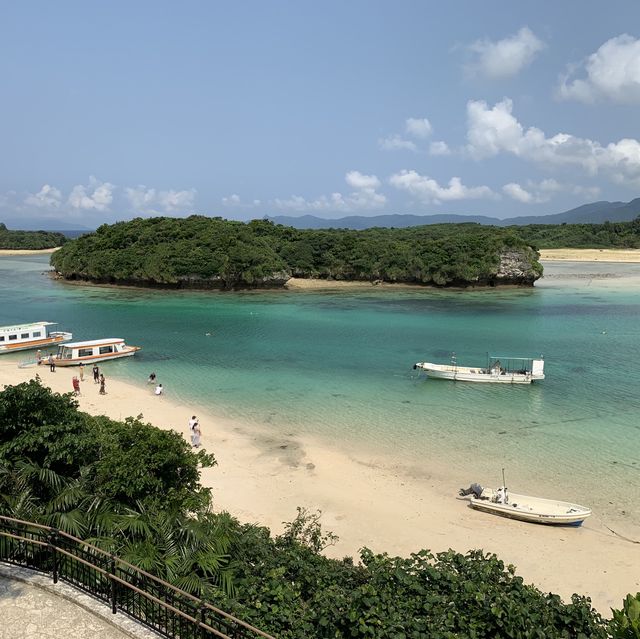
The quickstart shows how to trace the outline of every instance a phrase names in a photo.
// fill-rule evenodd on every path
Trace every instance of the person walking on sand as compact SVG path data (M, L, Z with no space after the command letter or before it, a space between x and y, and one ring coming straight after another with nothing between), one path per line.
M94 382L96 384L100 382L100 374L99 367L95 363L92 369Z
M82 382L84 381L84 363L82 362L80 362L79 367L79 381Z
M77 376L72 377L72 383L74 394L74 395L79 396L80 394L80 382Z
M195 447L196 445L195 439L196 437L196 428L199 426L197 418L194 414L189 421L189 426L190 438L192 446Z
M155 395L158 396L162 395L164 392L164 390L162 384L158 384L155 389Z
M50 369L51 372L55 372L56 370L56 366L55 361L52 355L49 355L48 362Z
M106 381L104 375L100 373L99 381L100 385L99 394L103 395L106 394L105 385Z

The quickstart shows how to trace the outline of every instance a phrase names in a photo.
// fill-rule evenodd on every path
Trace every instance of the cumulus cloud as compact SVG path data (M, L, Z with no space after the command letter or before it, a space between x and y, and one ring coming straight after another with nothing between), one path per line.
M514 76L531 63L537 54L545 48L545 43L541 40L527 27L522 27L516 34L495 42L487 39L479 40L471 44L469 48L476 58L469 70L480 73L487 77L496 79Z
M607 41L581 64L571 69L561 80L558 93L562 99L573 99L585 102L593 102L601 98L622 103L640 103L640 40L626 34L622 34ZM579 74L585 76L572 78Z
M377 191L381 184L376 175L366 175L356 170L348 172L345 176L345 181L354 190L347 195L337 192L333 193L329 196L323 196L310 200L298 195L294 195L287 199L276 199L271 203L275 207L283 210L306 211L331 211L347 213L355 211L379 209L386 204L387 200L385 195Z
M396 188L407 192L426 203L438 203L445 201L490 198L498 197L488 186L468 187L464 185L459 177L452 177L447 186L440 186L437 181L427 176L421 175L414 170L404 170L391 176L389 180L390 184Z
M107 211L113 200L113 195L114 185L107 182L101 182L91 175L88 186L80 185L73 187L68 199L68 204L72 209L81 210L86 210Z
M222 201L223 206L234 208L250 208L257 207L261 205L261 200L255 199L250 202L242 200L242 199L239 195L234 193L232 195L223 197L221 201Z
M430 143L429 151L430 155L435 156L446 156L451 154L451 150L445 141L435 141Z
M548 202L556 194L565 192L590 198L598 197L600 190L598 187L587 187L559 182L552 178L544 179L537 183L533 181L529 180L525 183L526 188L520 184L513 182L506 184L502 187L503 192L511 198L522 203L531 204Z
M142 184L134 188L130 187L125 189L125 195L129 202L131 209L139 213L155 214L156 213L173 213L189 211L193 207L195 199L196 193L195 189L183 190L157 190L154 188L148 188Z
M513 105L511 99L505 99L490 107L483 101L470 101L467 106L468 129L467 134L467 152L477 159L495 156L501 153L509 153L521 158L549 166L568 166L579 167L590 175L605 174L616 183L640 186L640 141L626 138L604 146L598 142L587 138L581 138L565 133L558 133L548 138L542 130L535 127L524 128L512 113Z
M430 122L427 118L408 118L405 122L405 129L407 134L417 138L428 138L432 131L432 126Z
M390 151L399 150L404 150L417 151L417 146L413 141L407 140L396 134L388 137L379 139L378 144L381 149Z
M63 198L62 193L59 189L48 184L45 184L37 194L28 194L24 201L25 205L39 208L50 209L59 209L62 203Z

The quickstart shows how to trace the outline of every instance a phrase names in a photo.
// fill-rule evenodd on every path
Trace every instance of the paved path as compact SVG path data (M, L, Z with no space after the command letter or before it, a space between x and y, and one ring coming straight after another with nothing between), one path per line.
M112 615L109 607L63 583L53 584L50 577L16 567L0 564L0 639L152 639L160 636L122 614Z

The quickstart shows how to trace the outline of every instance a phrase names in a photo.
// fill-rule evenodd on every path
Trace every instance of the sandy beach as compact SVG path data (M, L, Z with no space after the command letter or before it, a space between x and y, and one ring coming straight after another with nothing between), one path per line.
M45 249L0 249L0 256L9 256L30 255L49 254L57 251L59 247L55 247L57 248Z
M640 249L584 249L563 248L559 249L540 249L540 261L561 261L598 262L639 263L640 263Z
M334 451L313 438L278 437L249 425L215 417L215 407L182 406L172 401L170 396L154 397L152 386L131 384L110 377L108 363L102 368L107 378L107 395L101 396L87 373L81 387L80 408L92 414L103 414L115 419L139 415L159 428L174 429L187 437L189 416L197 414L203 429L203 444L216 456L219 466L203 471L203 483L212 487L216 509L227 510L243 521L264 524L277 533L296 516L296 506L322 510L323 525L341 538L337 545L327 550L330 556L356 555L364 545L378 552L405 555L426 547L435 552L451 548L463 552L471 548L482 548L517 566L517 572L528 582L567 598L574 592L590 596L595 606L607 616L612 606L619 607L625 594L640 591L640 546L610 532L595 512L582 528L556 528L526 524L473 511L455 497L459 484L447 475L447 459L437 466L430 460L428 470L389 466L384 459L372 457L361 451ZM59 368L52 374L47 366L18 369L16 355L0 360L0 385L15 384L39 374L45 385L58 392L69 392L76 369Z

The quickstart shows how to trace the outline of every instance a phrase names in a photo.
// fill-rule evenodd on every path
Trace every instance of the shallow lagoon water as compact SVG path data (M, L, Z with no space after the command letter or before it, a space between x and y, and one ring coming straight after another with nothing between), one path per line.
M103 371L142 384L153 369L171 397L187 405L210 406L213 412L283 434L311 434L340 449L378 453L389 464L429 475L446 467L448 478L455 486L475 481L496 485L505 466L510 487L526 494L532 486L549 496L577 500L592 506L597 516L629 534L640 536L640 366L640 264L547 263L546 276L531 289L498 289L471 291L418 289L323 292L254 292L238 293L176 292L81 286L52 280L46 275L48 256L0 257L0 324L48 319L73 332L76 340L119 336L144 348L134 359L105 363ZM483 365L488 353L505 356L545 356L547 380L531 386L476 385L424 379L411 369L415 361L447 362L454 350L460 364Z

